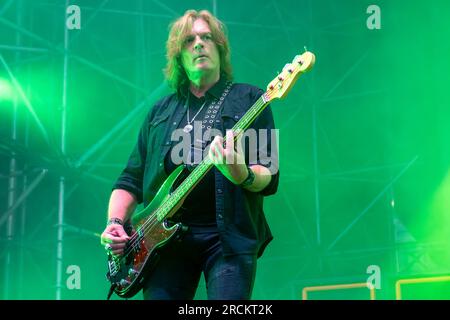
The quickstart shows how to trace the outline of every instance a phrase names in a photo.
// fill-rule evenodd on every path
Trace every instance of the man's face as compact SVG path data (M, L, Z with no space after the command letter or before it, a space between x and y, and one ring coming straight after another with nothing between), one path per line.
M198 19L194 21L192 29L190 33L186 38L181 54L181 58L182 64L185 69L187 74L190 79L196 78L201 76L205 73L220 73L220 59L218 50L216 45L212 39L211 31L207 23L203 19Z

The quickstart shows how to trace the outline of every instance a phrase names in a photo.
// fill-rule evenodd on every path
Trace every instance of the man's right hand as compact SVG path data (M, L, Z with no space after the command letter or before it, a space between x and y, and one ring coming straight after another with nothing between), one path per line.
M101 236L101 244L106 247L108 244L111 249L110 249L113 255L122 255L127 242L130 238L125 231L122 225L118 224L109 224L105 229Z

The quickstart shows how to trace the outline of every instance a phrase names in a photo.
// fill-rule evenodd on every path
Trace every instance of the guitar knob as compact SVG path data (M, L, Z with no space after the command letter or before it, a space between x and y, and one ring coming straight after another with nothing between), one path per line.
M128 286L131 282L125 279L121 279L123 280L120 280L119 285L123 287L124 287Z

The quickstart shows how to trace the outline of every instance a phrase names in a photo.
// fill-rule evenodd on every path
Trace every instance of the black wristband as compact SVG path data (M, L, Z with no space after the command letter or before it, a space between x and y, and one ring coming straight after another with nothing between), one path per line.
M123 226L123 221L121 219L117 218L110 218L107 223L107 227L108 226L112 224L118 224Z
M247 165L248 173L248 177L239 185L242 187L246 187L252 185L255 179L255 175L251 168L248 166Z

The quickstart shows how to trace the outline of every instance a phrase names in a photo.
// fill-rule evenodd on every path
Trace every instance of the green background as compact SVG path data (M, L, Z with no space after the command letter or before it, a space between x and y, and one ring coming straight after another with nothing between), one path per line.
M16 199L44 168L48 170L38 184L12 213L12 237L8 238L5 219L0 226L0 299L56 299L56 249L59 176L65 176L65 223L61 299L105 299L108 288L105 253L98 236L103 231L111 186L124 165L133 146L143 117L155 101L171 91L164 82L165 48L169 23L189 9L208 9L227 25L236 82L248 82L263 88L305 47L316 55L316 66L300 78L286 98L271 103L280 142L280 184L278 193L265 199L265 212L275 238L259 261L253 299L300 299L303 287L363 282L370 276L368 266L379 266L381 273L377 298L395 300L395 280L450 274L450 129L449 88L450 54L449 1L437 0L427 2L346 0L264 1L87 0L69 1L81 8L81 30L68 30L68 51L64 51L65 1L47 0L1 0L0 5L0 126L0 219L8 209L8 181L12 151L17 159ZM449 299L449 282L405 287L404 297L410 299ZM311 299L369 299L367 289L313 293ZM70 290L65 284L70 275L65 270L72 265L80 266L82 288ZM369 30L367 7L377 4L381 10L381 29ZM61 115L65 82L66 86L66 121L65 152L61 151ZM205 288L202 280L196 298L205 299ZM22 88L23 96L13 84L11 74ZM67 72L64 76L64 55L67 59ZM12 138L14 116L16 137Z

